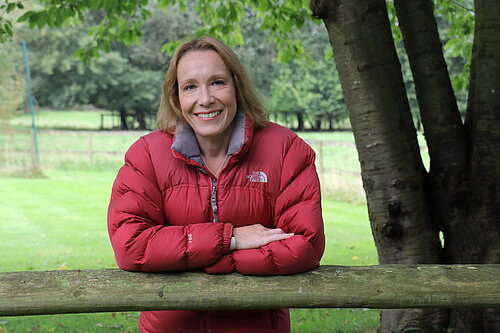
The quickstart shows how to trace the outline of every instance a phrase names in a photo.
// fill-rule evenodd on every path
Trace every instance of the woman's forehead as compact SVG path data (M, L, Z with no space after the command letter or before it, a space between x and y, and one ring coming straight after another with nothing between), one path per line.
M230 75L230 71L218 53L211 50L204 51L192 51L187 53L179 60L177 68L177 78L180 80L184 80L199 77L219 75Z

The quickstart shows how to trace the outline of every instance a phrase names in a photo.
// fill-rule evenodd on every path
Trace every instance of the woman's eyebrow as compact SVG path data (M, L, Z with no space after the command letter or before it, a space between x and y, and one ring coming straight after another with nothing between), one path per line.
M230 77L230 75L226 72L219 72L217 73L211 74L209 77L209 79L217 78L222 77Z
M211 80L212 80L216 78L223 78L227 79L231 77L228 73L224 72L219 72L217 73L212 74L206 79ZM180 85L187 83L199 82L197 78L186 78L186 79L179 81L178 81Z
M197 80L193 78L187 78L189 79L185 79L181 81L178 81L179 85L183 85L183 84L196 82Z

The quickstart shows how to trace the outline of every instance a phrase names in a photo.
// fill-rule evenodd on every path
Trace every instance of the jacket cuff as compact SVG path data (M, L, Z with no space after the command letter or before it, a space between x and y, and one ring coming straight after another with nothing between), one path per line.
M233 235L233 225L230 223L224 223L223 236L223 251L226 253L230 252L231 239Z

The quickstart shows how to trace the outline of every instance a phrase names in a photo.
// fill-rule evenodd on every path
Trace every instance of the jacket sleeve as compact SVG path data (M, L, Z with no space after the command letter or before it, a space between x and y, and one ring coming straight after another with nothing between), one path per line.
M202 223L179 226L164 226L163 209L163 197L156 180L156 176L146 140L142 138L131 146L125 156L125 164L119 171L113 186L108 212L108 231L118 267L125 270L154 272L163 271L184 270L211 265L229 251L233 225L226 223Z
M296 234L290 238L282 241L272 242L258 249L237 250L223 256L219 261L204 269L209 273L219 274L237 271L243 274L254 275L272 275L293 274L312 269L318 266L323 253L325 244L321 205L320 185L314 163L315 155L311 148L302 139L296 138L287 152L283 160L280 184L280 193L276 201L275 214L276 227L282 228L285 232Z

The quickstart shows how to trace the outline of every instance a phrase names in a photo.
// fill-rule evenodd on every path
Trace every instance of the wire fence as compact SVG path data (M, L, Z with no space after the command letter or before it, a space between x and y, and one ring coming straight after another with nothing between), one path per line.
M39 135L39 151L42 167L55 168L65 168L71 166L84 167L107 166L120 166L123 162L123 155L131 144L141 136L147 133L143 131L81 131L59 130L40 130ZM322 182L327 182L332 174L355 177L360 178L359 164L354 142L318 140L306 140L315 151L317 155L316 166ZM27 130L12 130L0 132L0 168L9 169L29 169L34 163L34 150L32 132Z

